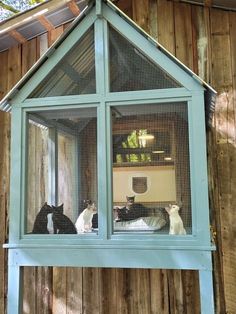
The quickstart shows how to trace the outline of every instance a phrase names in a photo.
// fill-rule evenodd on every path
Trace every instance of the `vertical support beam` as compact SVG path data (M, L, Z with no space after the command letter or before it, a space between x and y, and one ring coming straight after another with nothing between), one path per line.
M7 308L7 313L10 314L21 314L22 312L22 291L23 293L22 286L22 270L20 266L18 265L13 264L14 254L10 249L9 254L8 275L8 287Z
M56 207L58 200L58 149L57 136L57 132L56 128L51 128L49 129L48 150L49 157L48 178L48 186L49 190L48 197L48 201L50 204L54 204Z
M10 184L10 205L9 218L10 216L9 223L9 243L17 243L20 237L20 232L21 214L22 188L21 190L22 184L22 154L21 150L22 144L22 133L23 129L22 124L22 113L20 108L13 106L12 110L11 119L11 162L10 167L11 171Z
M100 18L102 15L102 0L96 0L96 15Z
M101 95L102 99L97 111L98 115L98 126L97 130L98 134L97 152L98 164L97 168L98 172L98 215L99 235L103 238L107 239L107 212L105 211L107 207L107 178L106 171L107 173L106 148L107 144L106 133L106 116L105 101L106 87L105 70L106 66L105 62L105 41L106 41L104 33L107 26L105 20L101 19L97 19L95 22L95 54L96 76L96 90L97 94Z
M78 155L80 152L79 153L79 149L78 132L76 137L75 135L73 138L73 152L74 156L73 163L74 161L73 168L74 173L78 175L77 180L76 178L73 186L74 188L73 203L73 218L75 222L78 217L78 212L79 204L79 176L80 176L79 172L81 168L78 167L79 163L79 159Z
M215 313L214 308L213 288L212 271L210 270L199 270L199 275L200 291L201 311L202 314L213 314Z
M207 170L207 160L206 141L205 120L204 99L204 95L202 91L192 91L192 101L188 101L189 129L189 145L191 154L190 155L190 163L191 169L190 173L191 179L191 192L192 212L193 230L193 234L198 233L199 239L202 243L205 242L207 246L211 244L209 225L210 225L209 208L208 183Z

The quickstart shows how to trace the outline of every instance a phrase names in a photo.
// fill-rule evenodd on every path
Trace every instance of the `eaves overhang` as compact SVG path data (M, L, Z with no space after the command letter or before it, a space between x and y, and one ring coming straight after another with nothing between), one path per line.
M105 0L106 4L122 18L127 22L134 28L151 43L159 50L164 54L184 71L193 79L204 88L205 92L205 96L206 110L205 108L206 116L206 120L210 122L212 114L214 110L215 102L215 98L217 93L214 89L191 70L181 62L173 55L141 28L132 20L127 16L110 1L109 0ZM60 45L65 39L74 29L86 16L90 12L91 8L95 5L95 1L90 1L89 3L81 13L71 24L64 32L44 54L21 79L8 93L2 100L0 103L0 110L7 112L10 112L12 107L12 101L18 92L28 81L35 73L40 67L53 53Z

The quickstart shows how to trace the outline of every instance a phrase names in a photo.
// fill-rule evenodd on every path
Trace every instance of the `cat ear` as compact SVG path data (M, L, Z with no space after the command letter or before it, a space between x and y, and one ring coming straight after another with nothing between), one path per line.
M183 204L182 201L179 201L179 203L178 201L176 205L180 208L181 208Z

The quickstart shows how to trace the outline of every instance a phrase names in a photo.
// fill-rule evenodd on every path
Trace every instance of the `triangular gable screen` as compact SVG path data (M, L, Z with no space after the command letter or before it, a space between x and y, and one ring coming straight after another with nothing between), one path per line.
M90 28L85 34L79 41L69 52L56 66L50 73L39 85L35 90L31 93L30 98L44 97L57 96L69 95L92 94L96 93L95 66L94 32L94 28Z
M177 82L168 74L133 45L113 28L110 25L109 30L109 41L110 71L110 91L113 92L131 91L157 89L174 88L181 87L179 83Z

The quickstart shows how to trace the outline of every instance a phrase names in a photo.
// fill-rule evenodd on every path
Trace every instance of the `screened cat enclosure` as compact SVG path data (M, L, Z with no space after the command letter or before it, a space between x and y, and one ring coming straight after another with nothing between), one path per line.
M112 167L112 191L113 199L109 209L113 222L113 232L124 231L147 231L169 233L169 225L168 214L164 208L170 204L178 204L182 207L181 212L182 219L189 235L192 231L191 202L188 133L188 124L187 103L167 103L120 106L114 106L110 108ZM97 108L83 108L79 108L35 111L27 113L27 141L26 145L27 149L26 206L26 234L35 233L41 234L50 233L43 225L44 221L40 221L40 216L36 218L41 207L46 202L55 206L63 204L64 213L75 223L78 217L86 207L85 203L86 199L97 204L98 196L97 163ZM98 213L93 213L91 232L98 232ZM134 200L130 207L127 203L127 197L133 196ZM67 233L65 226L55 233ZM39 220L38 227L34 229L35 219Z
M138 28L111 3L98 1L91 3L66 32L2 102L2 109L12 111L11 203L9 244L9 288L12 293L15 288L14 277L20 282L20 267L41 265L89 267L133 267L188 269L200 270L200 285L206 287L201 296L203 313L213 313L212 289L211 266L211 242L210 238L206 151L205 122L209 119L211 102L216 92ZM18 298L14 305L9 304L9 313L20 313L20 303Z

